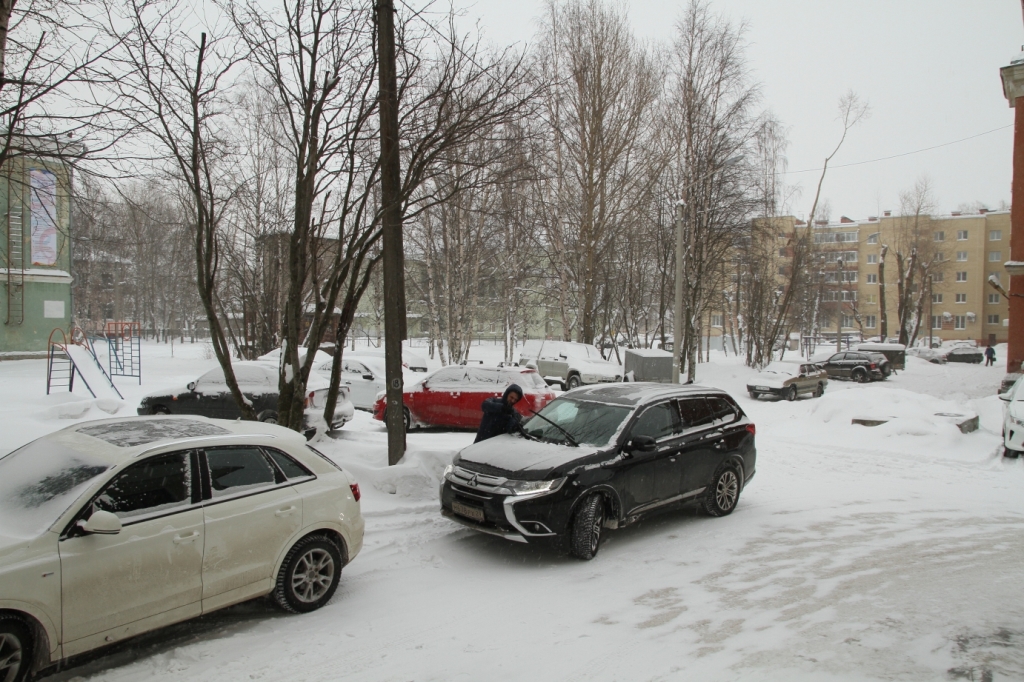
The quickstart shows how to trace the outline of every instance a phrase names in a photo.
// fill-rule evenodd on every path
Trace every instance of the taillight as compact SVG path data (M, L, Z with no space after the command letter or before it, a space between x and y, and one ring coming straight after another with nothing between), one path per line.
M354 498L358 502L361 498L361 494L358 482L350 484L350 488Z
M875 363L871 363L869 366L869 369L876 369L877 365Z
M756 435L756 425L753 423L749 423L745 425L745 429L752 435Z

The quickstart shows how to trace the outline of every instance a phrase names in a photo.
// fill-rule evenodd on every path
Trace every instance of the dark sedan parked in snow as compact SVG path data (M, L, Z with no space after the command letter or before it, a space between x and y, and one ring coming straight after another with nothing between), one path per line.
M829 378L840 378L851 379L858 382L866 382L874 380L882 380L888 377L891 372L887 358L883 355L876 353L849 351L836 353L821 365L827 373Z
M228 388L221 368L218 367L204 374L184 388L165 393L156 393L145 396L137 409L138 415L187 414L223 419L238 419L242 415ZM276 363L257 361L233 362L235 377L244 396L251 401L259 421L277 424L278 370ZM339 429L353 417L354 409L349 399L349 388L340 387L333 420L329 427L323 419L323 412L330 383L311 371L307 385L308 394L305 400L304 431L308 439L320 431Z
M471 528L518 542L551 542L579 558L590 559L597 553L603 529L622 527L658 510L694 503L712 517L731 514L743 488L755 473L755 427L728 393L706 387L645 383L629 383L578 388L557 398L524 424L522 435L503 435L464 448L444 472L441 494L442 515Z

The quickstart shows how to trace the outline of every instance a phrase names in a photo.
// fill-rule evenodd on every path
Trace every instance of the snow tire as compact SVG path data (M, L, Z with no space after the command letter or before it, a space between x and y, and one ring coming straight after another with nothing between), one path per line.
M278 575L275 589L272 595L277 606L286 611L294 613L304 613L314 611L329 602L338 587L343 565L342 554L335 542L322 535L310 535L298 541L287 554Z
M785 395L785 399L791 402L796 400L798 396L798 392L796 386L790 386Z
M818 383L814 393L812 397L818 398L822 397L824 393L824 386L822 383Z
M867 372L863 367L858 367L853 370L851 374L851 378L855 381L859 383L866 383L870 380Z
M1020 453L1019 451L1013 450L1009 448L1004 446L1003 451L1003 457L1007 458L1011 458L1015 459L1019 457Z
M257 416L258 421L270 424L278 424L278 415L276 411L270 410L265 410Z
M703 500L703 509L709 516L718 517L729 515L737 505L741 490L740 475L736 466L726 463L719 467L715 474Z
M0 615L0 682L23 682L28 679L33 659L33 641L30 627L19 618L9 615Z
M583 385L580 376L575 374L569 376L566 384L567 390L572 390L579 387Z
M577 508L573 516L569 541L569 555L582 560L590 560L597 554L599 547L605 517L603 497L595 493L583 500Z

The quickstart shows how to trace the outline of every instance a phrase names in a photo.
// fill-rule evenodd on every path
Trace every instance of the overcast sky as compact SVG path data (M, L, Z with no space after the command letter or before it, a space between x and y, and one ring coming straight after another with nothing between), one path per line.
M764 103L787 126L790 140L788 181L802 190L790 203L789 212L799 216L808 213L818 174L794 172L818 168L838 141L837 99L850 88L871 104L872 116L855 129L831 165L855 163L916 151L1000 129L980 137L895 159L830 170L823 189L835 220L842 214L856 219L898 208L898 194L924 175L932 181L939 212L950 212L963 203L980 201L993 208L1010 199L1013 113L1003 96L998 70L1019 52L1024 39L1020 0L714 0L711 7L734 22L747 23L747 56L755 78L762 83ZM532 43L544 0L450 0L465 13L464 22L478 22L487 40L495 44ZM629 5L629 15L639 38L668 42L684 3L680 0L636 0Z

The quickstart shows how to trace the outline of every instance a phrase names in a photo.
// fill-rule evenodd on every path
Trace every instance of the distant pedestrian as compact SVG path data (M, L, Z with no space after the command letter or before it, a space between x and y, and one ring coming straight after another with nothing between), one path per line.
M984 352L986 360L985 366L990 366L994 364L996 358L996 354L994 348L990 345L986 347Z
M506 433L513 433L519 429L522 417L513 407L523 396L523 391L519 385L513 383L505 389L502 398L493 397L485 399L482 404L483 416L474 442L479 442Z

